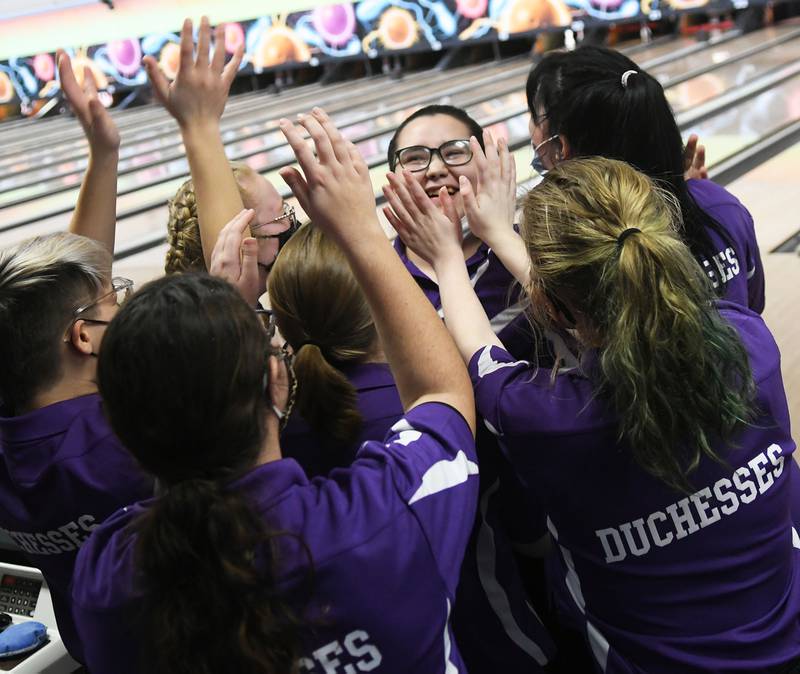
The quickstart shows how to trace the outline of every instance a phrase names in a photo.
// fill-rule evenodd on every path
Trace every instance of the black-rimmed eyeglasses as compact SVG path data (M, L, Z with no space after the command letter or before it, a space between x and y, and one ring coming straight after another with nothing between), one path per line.
M460 166L469 163L473 156L469 140L465 139L456 139L444 143L437 148L433 148L420 145L406 147L396 151L394 156L395 160L403 169L413 172L418 172L428 169L434 154L438 154L443 163L449 166Z

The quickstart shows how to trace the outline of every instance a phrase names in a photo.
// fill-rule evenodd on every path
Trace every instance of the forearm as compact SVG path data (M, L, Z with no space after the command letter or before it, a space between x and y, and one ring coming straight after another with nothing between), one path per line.
M240 192L228 160L221 138L218 122L208 122L200 124L193 124L181 129L195 191L202 247L206 266L210 266L212 253L219 234L227 223L243 210L243 204Z
M522 286L528 283L530 275L530 260L523 240L517 232L512 229L501 232L490 240L485 241L503 265Z
M394 375L400 397L406 410L423 402L436 401L447 403L460 411L474 431L474 402L470 380L454 343L433 307L405 268L383 232L376 223L375 232L370 236L342 243L352 268L366 296L387 359Z
M119 150L100 152L90 150L88 166L83 179L75 209L69 227L71 233L82 235L100 242L113 252L115 243L117 184Z
M440 297L446 325L457 347L464 362L467 363L477 350L486 345L503 346L493 330L484 309L474 291L463 259L452 256L435 265L439 285Z

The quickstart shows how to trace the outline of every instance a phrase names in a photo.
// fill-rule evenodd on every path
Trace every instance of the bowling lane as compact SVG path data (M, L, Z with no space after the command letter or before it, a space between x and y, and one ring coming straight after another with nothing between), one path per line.
M672 80L683 76L688 72L701 68L713 66L751 49L765 46L769 43L790 39L794 36L800 36L800 26L793 24L772 27L717 44L706 49L669 62L648 71L663 84L667 84Z
M445 80L448 84L470 76L476 70L476 66L469 66L447 75L437 71L422 72L417 78L397 81L386 78L372 78L349 83L349 88L337 84L321 90L317 87L307 91L247 97L247 106L235 105L236 98L232 99L222 120L223 131L239 129L242 119L257 116L260 111L265 118L282 114L281 110L288 108L288 113L293 114L325 100L339 107L369 105L374 99L374 88L379 85L388 88L391 94L401 97L418 86L424 86L435 80ZM68 141L59 137L57 145L48 142L45 147L33 148L26 144L17 154L6 150L4 158L0 158L0 172L8 163L14 163L17 171L39 169L42 165L62 161L70 161L83 156L86 151L85 141L76 124L74 136ZM122 129L123 143L121 159L138 154L137 146L138 142L161 142L148 148L178 143L176 124L163 109L153 108L154 117L131 127ZM519 66L521 59L511 59L492 66L497 74Z
M772 47L741 61L736 62L670 87L665 90L666 95L676 114L707 102L719 95L749 83L769 71L800 60L800 37Z
M800 118L800 75L796 75L780 84L732 107L711 118L702 121L682 130L686 134L697 133L707 148L707 156L715 162L734 155L748 145L774 132L787 123Z
M119 177L118 207L120 214L149 203L154 206L159 202L165 202L188 176L188 165L182 152L171 161ZM21 203L4 208L2 212L6 227L12 227L12 223L35 221L57 212L69 212L74 206L77 195L77 186L73 189L49 194L29 203ZM512 102L524 109L524 98L521 94L519 84L509 84L499 81L476 88L470 85L463 87L461 93L455 94L436 88L441 95L433 100L431 90L419 91L417 102L431 102L435 100L468 106L480 98L513 87L516 93L485 104L482 108L488 110L500 108ZM247 163L257 170L262 170L275 161L289 162L293 158L278 130L268 135L250 138L237 148L228 148L228 156L233 159L246 157ZM334 113L333 118L341 127L346 136L355 142L367 135L386 129L385 141L388 146L388 138L395 127L410 112L406 105L392 112L365 120L363 114L361 122L347 126L345 120L354 116L347 109L341 117ZM271 147L269 151L258 153L263 147ZM158 195L155 202L152 201L154 193Z

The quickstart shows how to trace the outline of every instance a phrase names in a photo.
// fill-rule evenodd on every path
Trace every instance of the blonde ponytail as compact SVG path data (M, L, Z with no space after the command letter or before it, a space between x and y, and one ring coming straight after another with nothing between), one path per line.
M620 438L630 446L635 459L644 470L671 486L681 490L689 489L688 477L704 455L722 462L713 446L718 440L729 441L753 414L754 386L746 352L736 332L721 318L714 304L713 288L679 235L680 211L673 197L623 162L594 158L562 162L525 200L522 232L532 261L532 284L535 290L566 304L580 316L579 325L598 349L599 360L591 374L600 396L608 401L620 420ZM548 320L540 310L538 320Z

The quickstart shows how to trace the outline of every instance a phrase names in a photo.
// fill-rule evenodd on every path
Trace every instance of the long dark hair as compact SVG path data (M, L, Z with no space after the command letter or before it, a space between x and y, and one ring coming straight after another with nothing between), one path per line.
M573 156L599 156L625 161L644 173L672 193L680 205L683 227L682 236L703 268L717 283L718 294L724 294L725 275L718 270L715 259L716 249L707 231L713 230L732 246L730 237L723 226L699 207L689 192L684 176L682 139L671 109L660 83L622 53L603 47L583 46L571 52L552 52L529 72L526 88L528 107L535 124L547 119L548 135L562 134L568 139ZM635 71L622 86L622 75L627 70Z
M263 327L237 291L225 282L200 273L163 277L144 286L118 313L104 336L98 368L99 387L113 430L146 470L155 475L166 490L135 524L137 565L143 594L141 628L145 670L159 673L208 673L224 671L274 673L291 671L297 655L297 623L275 590L272 540L274 536L240 493L226 484L255 465L265 437L268 405L265 371L269 344Z
M397 139L405 127L411 122L418 118L428 116L443 115L451 117L462 123L468 127L470 135L475 136L482 148L484 148L483 133L483 127L476 121L464 110L455 106L447 105L433 104L421 108L417 110L405 119L397 128L390 141L387 154L388 163L390 170L394 171L396 166L396 159L395 154L398 149L397 144Z

